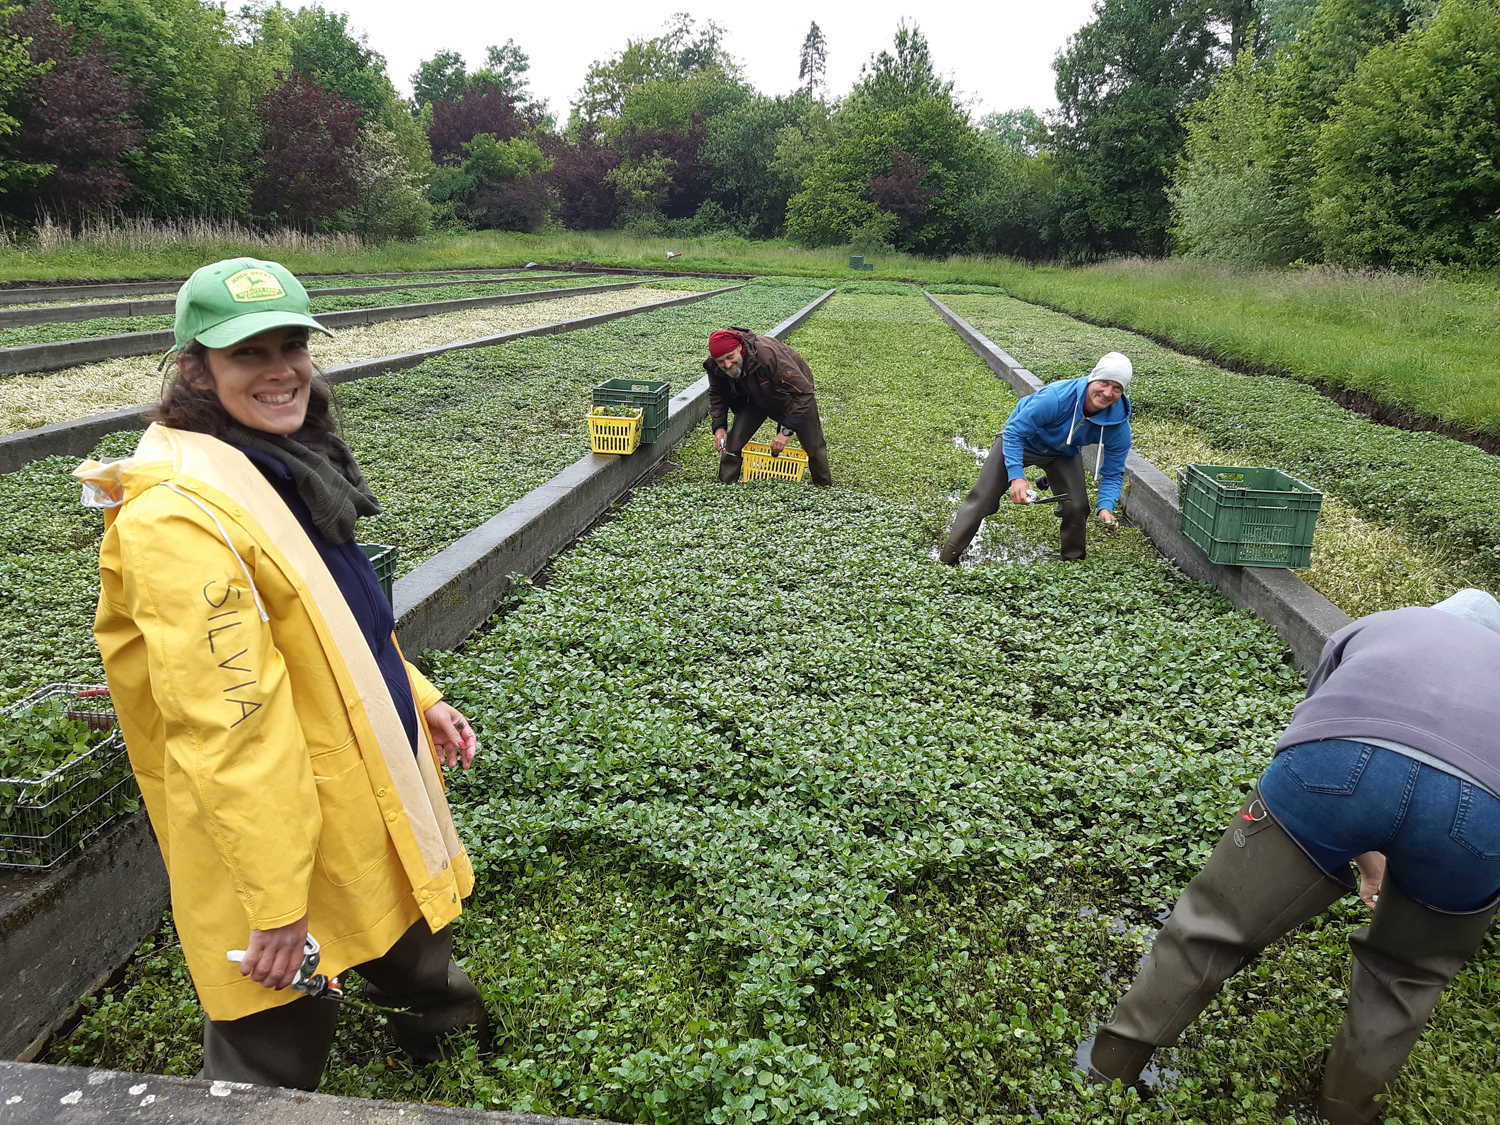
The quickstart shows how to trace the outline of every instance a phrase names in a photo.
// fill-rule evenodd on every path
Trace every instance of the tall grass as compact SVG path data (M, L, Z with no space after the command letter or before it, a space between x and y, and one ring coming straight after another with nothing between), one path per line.
M78 231L47 221L32 238L0 237L0 281L92 280L125 277L181 277L203 262L243 253L273 255L296 272L352 272L430 269L583 260L606 266L819 277L903 277L929 281L979 280L1003 264L985 259L928 260L897 254L874 256L875 272L850 271L847 246L812 250L775 240L754 241L731 236L689 239L610 232L549 231L538 234L487 231L431 235L418 241L368 244L351 235L309 235L296 231L260 231L226 221L186 220L165 223L116 217L94 220Z
M126 276L173 276L215 259L242 254L287 259L310 254L360 254L366 246L357 235L333 233L315 234L292 229L259 230L231 219L189 218L161 221L147 218L108 214L86 217L74 225L44 215L38 225L24 234L12 229L0 230L0 279L16 280L97 279Z

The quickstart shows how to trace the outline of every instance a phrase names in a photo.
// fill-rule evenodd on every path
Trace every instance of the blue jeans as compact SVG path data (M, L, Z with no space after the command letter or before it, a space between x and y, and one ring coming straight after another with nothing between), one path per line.
M1491 906L1500 895L1500 801L1478 786L1391 750L1355 741L1335 739L1298 744L1278 754L1260 780L1260 795L1278 822L1318 867L1333 878L1348 883L1348 862L1366 851L1380 851L1388 860L1387 872L1408 898L1442 913L1474 913Z

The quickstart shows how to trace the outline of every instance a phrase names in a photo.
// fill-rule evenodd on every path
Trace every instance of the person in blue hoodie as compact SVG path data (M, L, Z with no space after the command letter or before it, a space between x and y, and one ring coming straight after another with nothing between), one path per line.
M1104 354L1088 376L1050 383L1019 401L992 446L975 485L958 510L939 557L942 562L955 566L985 518L997 511L1006 489L1013 504L1028 504L1035 488L1051 487L1059 498L1058 514L1062 522L1060 556L1066 560L1084 559L1089 505L1081 454L1084 446L1097 443L1098 519L1107 526L1115 526L1114 510L1121 494L1126 459L1131 447L1130 404L1125 392L1133 376L1132 362L1120 352ZM1038 466L1046 474L1033 485L1024 475L1024 466Z

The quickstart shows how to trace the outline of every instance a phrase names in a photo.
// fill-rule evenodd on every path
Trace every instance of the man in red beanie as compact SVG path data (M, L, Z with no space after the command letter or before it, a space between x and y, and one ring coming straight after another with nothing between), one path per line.
M716 448L721 456L719 475L724 484L737 482L742 468L741 450L768 418L776 421L778 429L771 442L772 453L779 454L795 435L808 456L812 483L825 488L832 484L823 432L815 398L812 372L801 355L783 342L736 326L709 334L709 359L703 364L709 378L710 413ZM731 410L735 416L731 427L728 416Z

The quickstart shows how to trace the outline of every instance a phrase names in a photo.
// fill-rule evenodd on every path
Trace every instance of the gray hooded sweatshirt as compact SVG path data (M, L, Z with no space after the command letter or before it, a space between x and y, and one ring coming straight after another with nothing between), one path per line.
M1379 740L1411 748L1459 769L1495 793L1500 793L1500 634L1473 619L1431 607L1411 607L1376 613L1353 622L1331 636L1309 681L1308 695L1295 709L1293 720L1276 744L1277 753L1299 743L1326 739Z

